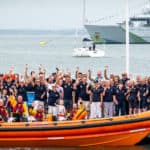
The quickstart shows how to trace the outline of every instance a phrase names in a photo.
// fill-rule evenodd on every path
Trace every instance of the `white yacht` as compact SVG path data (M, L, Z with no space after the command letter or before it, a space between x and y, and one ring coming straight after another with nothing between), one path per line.
M75 48L73 52L73 55L71 56L78 57L104 57L105 55L105 51L100 49L94 48L94 49L91 47L83 47L81 48Z

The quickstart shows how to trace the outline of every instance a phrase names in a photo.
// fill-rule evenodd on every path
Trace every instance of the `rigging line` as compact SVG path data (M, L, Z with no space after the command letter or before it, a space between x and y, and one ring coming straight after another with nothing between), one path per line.
M134 3L132 0L132 4L130 1L130 6L129 10L130 9L130 13L129 16L135 16L140 14L144 6L144 5L148 3L148 1L150 2L150 0L146 0L142 1L144 0L141 0L140 3L137 3L137 0L134 0ZM122 15L122 11L120 11L110 16L108 16L92 20L90 19L89 21L87 18L87 22L91 24L94 23L102 22L103 21L107 21L111 19L119 19L124 20L124 16L120 16L121 13ZM136 9L137 13L135 13L135 12ZM131 8L135 8L133 9L131 9ZM134 12L132 12L133 10L134 10ZM143 6L142 8L140 7Z

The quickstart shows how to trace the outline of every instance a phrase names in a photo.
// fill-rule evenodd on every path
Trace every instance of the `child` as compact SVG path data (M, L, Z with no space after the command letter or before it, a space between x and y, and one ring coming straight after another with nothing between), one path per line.
M59 100L59 105L57 105L57 111L58 109L57 113L57 117L58 121L62 121L66 120L66 111L64 106L64 102L61 98L61 100Z
M36 110L33 109L33 106L29 106L28 109L29 116L28 117L28 121L31 122L36 121L35 117L34 117L36 113Z
M39 105L36 112L35 117L36 121L43 121L44 117L44 113L43 106L41 105Z
M78 109L77 108L77 104L75 102L73 105L73 109L71 113L71 119L74 118L75 114L76 114Z

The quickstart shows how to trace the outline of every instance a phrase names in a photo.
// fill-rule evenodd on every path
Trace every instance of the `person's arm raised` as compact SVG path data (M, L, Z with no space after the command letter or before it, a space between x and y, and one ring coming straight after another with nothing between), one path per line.
M105 66L104 69L104 76L105 80L109 80L107 73L108 69L108 66Z
M88 72L88 76L90 81L94 82L95 81L92 77L92 72L89 68Z
M79 68L80 67L76 67L75 76L76 80L78 78Z

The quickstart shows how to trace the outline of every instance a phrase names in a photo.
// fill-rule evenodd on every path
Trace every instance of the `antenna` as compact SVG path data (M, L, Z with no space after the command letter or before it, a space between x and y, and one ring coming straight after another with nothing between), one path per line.
M129 76L129 69L130 71L129 65L130 67L130 61L129 48L129 39L130 41L129 36L129 0L125 0L126 2L126 72Z

